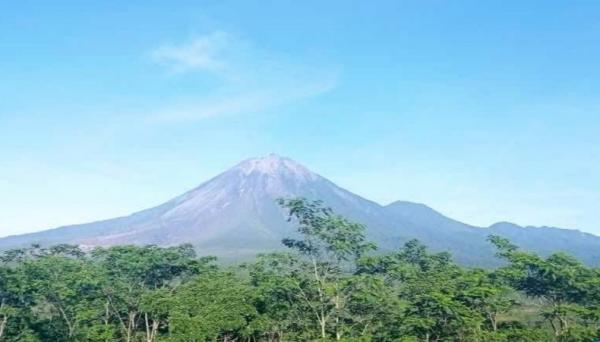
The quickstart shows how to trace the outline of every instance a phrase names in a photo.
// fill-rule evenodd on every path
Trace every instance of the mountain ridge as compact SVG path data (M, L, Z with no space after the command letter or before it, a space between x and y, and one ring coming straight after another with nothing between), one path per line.
M451 251L458 261L470 265L492 266L497 264L492 246L485 240L490 233L506 237L526 249L546 254L556 251L567 251L589 264L600 265L600 237L578 231L549 227L522 227L510 222L499 222L487 227L477 227L449 218L424 204L398 200L385 206L350 192L289 158L271 154L264 157L247 159L190 190L160 205L125 216L81 224L64 226L39 232L0 238L0 250L35 243L49 244L72 243L87 247L123 244L153 244L167 246L183 243L193 243L202 254L213 254L223 258L242 259L258 253L281 248L281 239L294 233L294 229L285 219L285 211L275 203L276 198L302 197L321 200L339 214L366 225L368 237L378 243L383 250L393 250L412 238L420 239L434 250Z

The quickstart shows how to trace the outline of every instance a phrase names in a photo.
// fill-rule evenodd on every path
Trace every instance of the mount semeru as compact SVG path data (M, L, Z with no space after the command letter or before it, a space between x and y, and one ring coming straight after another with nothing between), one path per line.
M600 237L574 230L545 227L523 227L506 222L498 223L486 228L473 226L451 219L422 204L400 201L384 206L347 191L290 159L274 155L246 160L195 188L161 205L126 216L97 222L62 227L30 234L0 238L0 250L27 246L33 243L48 245L63 243L77 244L86 247L129 244L170 246L185 243L192 243L202 255L214 255L223 259L236 260L252 257L258 253L281 249L281 239L294 234L294 226L286 221L286 212L275 203L278 198L303 197L322 200L338 214L366 225L368 237L383 250L391 250L416 237L435 251L450 251L456 260L464 265L493 266L497 264L493 248L485 239L491 234L503 236L525 249L546 255L558 251L564 251L591 265L600 265Z

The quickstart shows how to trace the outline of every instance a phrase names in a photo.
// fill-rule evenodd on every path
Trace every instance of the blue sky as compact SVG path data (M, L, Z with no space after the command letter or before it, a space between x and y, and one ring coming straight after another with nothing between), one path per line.
M205 1L95 1L20 1L0 4L0 236L113 217L158 204L193 187L243 159L272 152L289 156L351 191L384 204L397 200L419 201L463 222L485 226L504 219L524 225L550 225L575 228L600 234L600 66L600 4L596 1L228 1Z

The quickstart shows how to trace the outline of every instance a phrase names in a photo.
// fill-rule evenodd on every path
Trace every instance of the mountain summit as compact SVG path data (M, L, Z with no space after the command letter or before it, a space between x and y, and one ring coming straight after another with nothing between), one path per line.
M449 250L462 263L473 265L493 265L498 261L493 257L494 251L485 238L490 234L502 235L525 248L545 254L560 250L568 252L591 264L600 264L600 238L577 231L553 228L520 227L509 223L500 223L488 228L475 227L451 219L422 204L400 201L383 206L343 189L291 159L272 154L263 157L246 160L191 190L161 205L123 217L85 224L62 227L36 233L0 239L0 250L36 243L45 244L70 243L85 246L105 246L123 244L152 244L167 246L185 243L193 243L201 254L208 254L230 259L238 259L281 248L281 239L294 234L294 229L286 220L286 213L276 203L277 198L303 197L322 200L340 214L366 225L368 236L385 250L394 249L410 239L418 238L435 250Z
M282 176L293 177L300 180L303 179L308 180L312 180L319 176L317 175L298 163L288 158L274 154L270 154L264 157L249 159L242 162L233 168L232 170L237 170L247 175L247 174L256 173L268 175L272 177Z

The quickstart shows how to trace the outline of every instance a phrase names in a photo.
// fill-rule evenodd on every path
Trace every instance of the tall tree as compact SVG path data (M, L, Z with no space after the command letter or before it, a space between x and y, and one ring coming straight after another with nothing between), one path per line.
M543 312L543 316L552 327L556 337L564 336L569 330L573 319L581 313L585 311L584 306L590 304L590 280L597 279L594 271L587 268L576 259L563 253L556 253L549 256L545 259L533 253L521 251L507 240L498 236L490 236L489 240L497 247L499 256L510 263L499 271L510 283L516 290L524 292L528 296L541 299L548 304L548 308Z
M343 278L355 264L355 260L375 248L374 244L367 242L365 235L365 227L359 223L351 222L340 216L334 214L332 209L325 207L321 201L312 201L302 198L279 200L280 205L289 211L289 220L297 223L297 231L300 238L287 238L282 241L285 246L296 251L305 262L311 278L306 284L310 292L300 287L299 296L312 311L318 323L321 338L325 339L331 330L337 340L341 340L345 328L343 319L350 288L344 286ZM313 290L317 296L312 295Z

